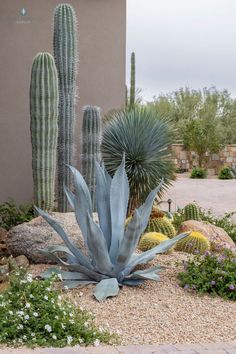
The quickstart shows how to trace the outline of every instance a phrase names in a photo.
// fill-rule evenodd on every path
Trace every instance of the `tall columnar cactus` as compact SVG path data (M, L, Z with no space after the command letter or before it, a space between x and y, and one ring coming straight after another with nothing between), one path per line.
M200 215L200 210L199 206L195 203L191 203L187 205L186 205L183 210L183 213L185 220L197 220L197 221L201 220Z
M136 53L132 52L131 57L131 69L130 86L130 108L133 108L135 103L135 54Z
M84 109L82 129L82 174L89 188L92 200L92 205L94 212L96 208L95 197L96 180L95 175L95 162L100 160L100 155L101 133L101 127L100 108L95 106L85 106Z
M66 165L71 165L73 161L74 143L75 113L76 78L77 52L77 22L75 12L72 6L68 4L61 4L56 7L54 14L54 34L53 39L55 63L58 71L59 87L59 94L60 98L59 103L59 123L58 146L58 189L57 194L58 206L58 210L62 212L68 211L68 205L66 197L64 193L64 185L71 187L72 182L70 173Z
M41 208L48 210L52 210L54 203L54 196L56 161L58 126L58 79L56 67L52 55L48 53L38 53L34 59L31 73L30 96L31 133L32 153L32 163L34 187L34 203Z

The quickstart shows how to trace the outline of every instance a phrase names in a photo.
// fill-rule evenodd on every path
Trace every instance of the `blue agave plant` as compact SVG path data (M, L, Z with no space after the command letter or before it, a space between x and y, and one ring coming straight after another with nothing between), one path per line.
M39 250L57 263L65 267L69 271L64 271L57 269L50 269L41 275L46 278L50 276L52 272L60 273L64 281L62 285L72 288L91 283L97 283L93 294L99 302L110 296L114 296L118 294L120 286L125 285L134 286L143 283L146 279L159 280L158 272L163 268L159 266L148 269L135 271L136 266L152 260L156 254L165 252L179 240L185 237L188 233L181 234L170 240L165 241L156 247L141 254L135 254L135 250L141 236L147 225L154 199L161 188L161 184L149 194L144 204L135 210L133 217L125 229L125 223L129 197L129 188L127 176L125 170L125 157L112 179L103 166L96 164L96 196L99 225L93 219L93 214L91 197L87 186L81 174L74 167L68 166L74 175L75 190L74 194L65 187L65 192L70 204L75 211L75 216L84 238L84 242L88 252L87 256L73 244L61 226L51 216L40 209L36 208L38 212L54 229L64 241L65 246L52 246L46 250ZM64 258L59 256L64 253Z

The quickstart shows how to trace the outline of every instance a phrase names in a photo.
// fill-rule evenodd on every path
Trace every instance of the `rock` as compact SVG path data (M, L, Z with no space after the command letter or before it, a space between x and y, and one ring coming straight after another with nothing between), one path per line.
M3 228L0 227L0 257L6 257L4 256L9 255L9 252L6 245L6 240L8 235L8 231Z
M9 269L8 265L1 265L0 268L0 282L6 281L8 278L9 273Z
M64 243L60 237L44 219L40 216L28 222L15 226L9 231L7 239L7 247L13 256L25 255L32 263L50 263L50 260L45 256L39 253L38 250L47 248L53 245L64 245ZM54 219L58 221L72 241L85 252L85 249L82 234L75 219L74 212L66 213L61 213L53 212L51 214ZM96 213L93 218L97 220Z
M189 221L185 221L181 224L180 231L180 232L191 231L198 231L200 232L207 237L211 244L211 249L215 251L219 251L221 249L229 249L233 251L234 252L236 252L236 246L234 242L224 229L221 228L207 222L202 221L188 220Z
M8 258L9 269L12 270L16 269L17 268L22 268L27 269L29 266L29 261L25 255L21 255L16 257L15 258L11 257Z

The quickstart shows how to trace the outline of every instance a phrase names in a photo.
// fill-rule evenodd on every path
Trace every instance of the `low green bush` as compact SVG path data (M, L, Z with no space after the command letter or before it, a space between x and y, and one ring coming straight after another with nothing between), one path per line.
M212 254L207 251L203 256L198 255L193 258L185 263L185 270L177 275L180 282L180 285L186 289L192 290L201 293L209 293L214 295L218 295L226 299L236 300L236 257L231 251L226 251L220 255Z
M192 169L191 173L190 178L196 178L203 179L207 177L207 170L203 168L199 167L196 167Z
M221 179L233 179L233 175L231 169L228 167L223 167L220 171L218 175L218 178Z
M0 205L0 227L4 228L4 229L8 230L12 227L17 225L31 220L35 217L33 205L29 204L24 204L17 206L14 200L10 198L10 200Z
M0 294L0 343L16 346L26 345L30 347L41 346L45 347L48 346L57 347L72 346L77 344L92 345L99 345L100 342L109 343L114 341L115 337L102 329L95 327L92 317L86 312L72 304L61 299L60 292L53 289L55 280L55 276L46 280L33 280L31 274L26 274L22 269L11 276L10 287L4 293Z

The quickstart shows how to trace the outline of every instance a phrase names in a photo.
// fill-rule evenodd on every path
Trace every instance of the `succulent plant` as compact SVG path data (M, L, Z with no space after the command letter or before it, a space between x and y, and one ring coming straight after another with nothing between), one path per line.
M200 210L199 206L195 203L189 203L184 207L182 212L185 220L195 220L199 221L201 220L200 215Z
M38 53L34 59L32 67L30 89L30 110L31 122L30 126L31 132L32 156L32 164L34 187L34 202L37 206L46 210L52 210L54 203L54 192L55 184L56 162L57 144L58 130L58 81L57 70L52 55L48 53Z
M76 80L77 66L77 21L75 12L72 6L68 4L60 4L55 8L54 15L54 32L53 37L54 57L58 73L59 85L59 116L58 123L59 127L58 142L58 179L57 192L58 210L61 212L68 212L68 205L66 197L64 193L64 185L71 187L72 183L72 179L70 174L66 165L71 165L73 161L73 156L75 148L74 143L75 119Z
M157 116L154 110L142 107L135 107L134 109L115 112L104 128L102 139L101 150L103 161L108 172L113 176L122 159L123 153L126 155L126 172L128 177L130 188L130 195L128 212L132 213L136 207L143 203L150 192L160 181L163 176L164 182L159 194L166 190L174 177L174 170L173 165L170 159L170 152L171 136L170 127L168 121Z
M101 133L101 125L100 108L95 106L85 106L84 109L82 129L82 174L88 186L90 193L92 201L92 207L94 211L96 210L95 197L96 180L95 173L95 162L100 160L100 155Z
M150 233L146 233L142 236L138 246L139 250L144 251L150 250L160 244L160 243L169 239L168 237L161 233L153 232L148 232ZM166 252L170 252L172 250L170 249Z
M134 108L135 102L135 54L136 53L132 52L131 57L131 66L130 83L130 108Z
M127 176L125 170L125 157L112 179L104 168L96 162L96 196L99 224L93 221L91 197L87 186L82 176L74 167L69 167L74 176L75 190L73 194L67 187L65 190L68 200L75 211L75 216L84 238L85 245L88 251L87 255L73 244L59 223L54 220L51 216L40 209L36 208L38 212L54 229L64 241L65 246L52 246L48 249L40 251L55 262L65 267L68 271L57 270L64 280L63 284L71 288L91 283L98 283L94 290L94 295L100 302L108 297L117 295L119 291L119 286L126 285L134 286L143 283L145 279L159 280L158 272L163 268L159 266L148 269L135 271L136 265L149 262L156 254L165 252L179 240L186 237L189 233L183 233L172 239L163 242L154 248L141 254L134 253L141 235L146 228L154 199L161 187L161 184L150 192L144 204L137 209L126 228L125 224L129 195L129 188ZM49 277L53 270L47 270L41 277ZM65 259L61 258L61 254L65 254Z
M210 243L208 239L201 233L196 231L193 231L183 240L178 241L175 246L175 250L194 254L195 253L199 253L201 254L208 250L210 250Z
M163 234L169 237L169 238L173 238L176 234L176 231L171 221L171 220L164 216L165 217L160 217L150 218L146 229L145 231L148 232L158 232Z

